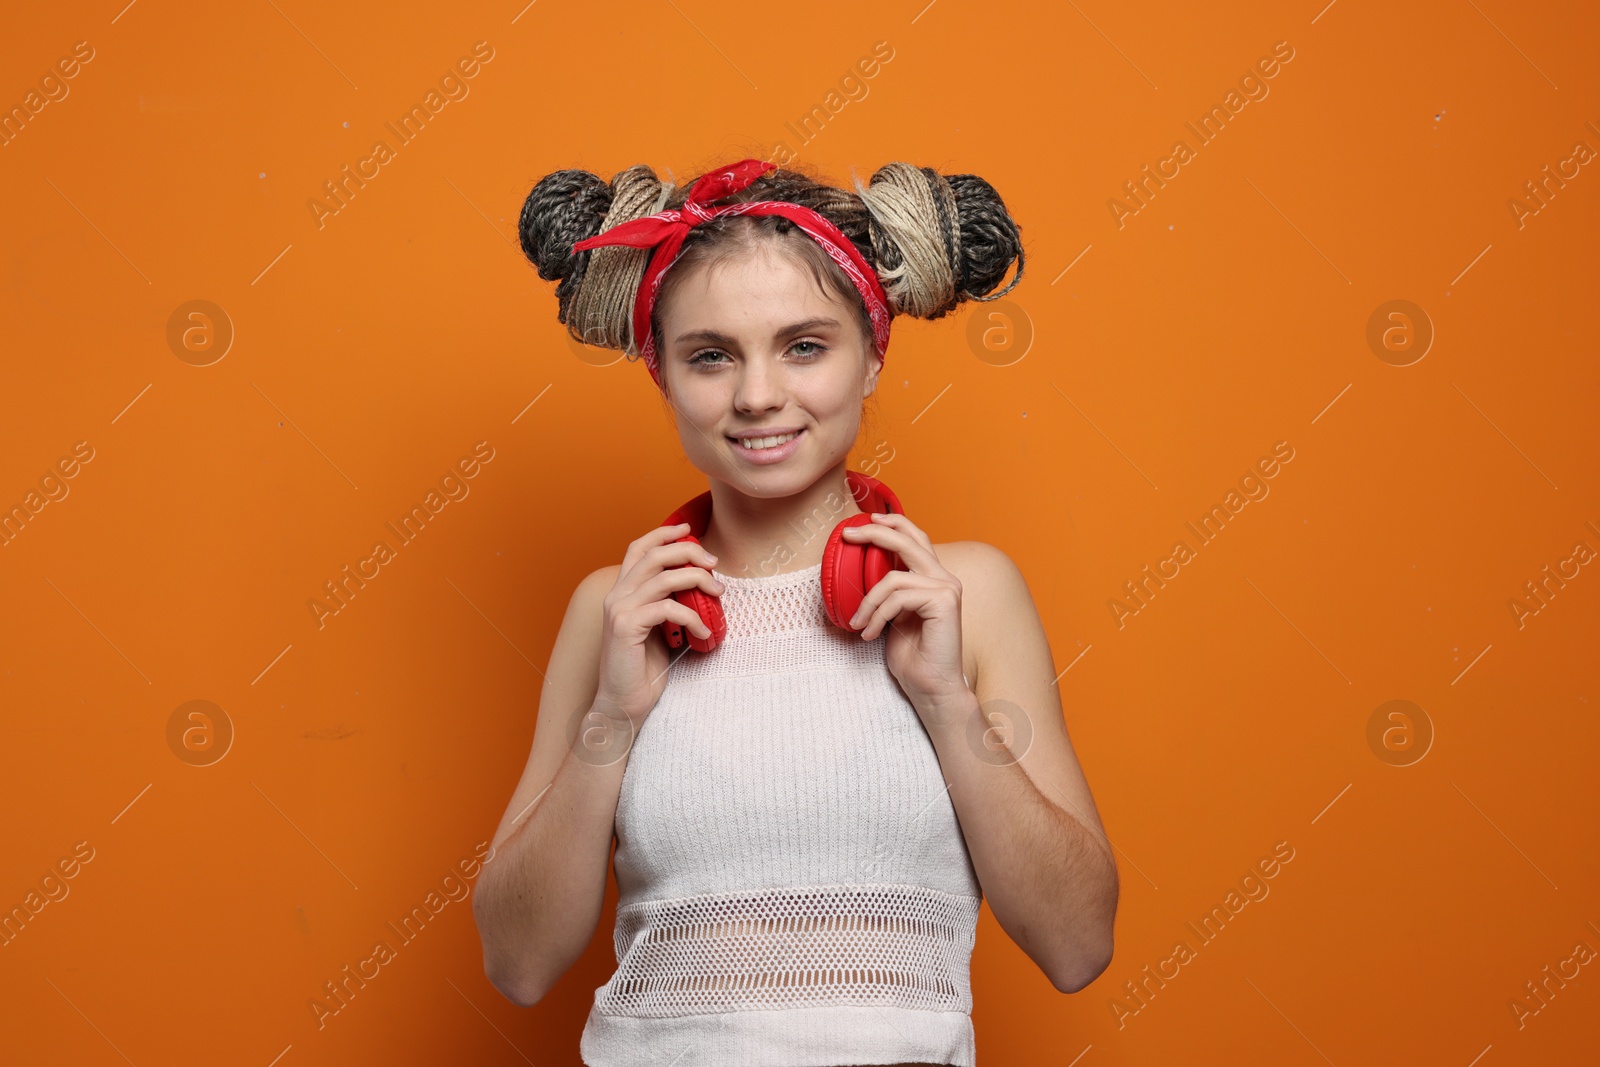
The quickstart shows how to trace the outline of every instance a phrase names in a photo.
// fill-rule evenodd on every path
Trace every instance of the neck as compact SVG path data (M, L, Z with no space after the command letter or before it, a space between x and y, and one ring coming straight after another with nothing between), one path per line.
M716 570L734 577L762 577L804 569L821 562L827 538L839 522L861 511L846 482L845 465L841 463L802 491L789 497L765 498L751 496L720 480L711 480L712 514L701 543L718 558Z

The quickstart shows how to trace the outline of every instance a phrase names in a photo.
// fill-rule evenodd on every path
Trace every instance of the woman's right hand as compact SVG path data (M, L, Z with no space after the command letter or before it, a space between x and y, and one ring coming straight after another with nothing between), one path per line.
M664 691L671 652L657 627L669 619L703 638L711 632L693 609L675 600L670 594L696 586L712 596L720 596L724 587L709 571L716 558L696 542L679 540L689 532L688 522L671 527L659 527L629 544L616 583L604 600L604 634L601 647L596 709L607 715L626 714L635 733Z

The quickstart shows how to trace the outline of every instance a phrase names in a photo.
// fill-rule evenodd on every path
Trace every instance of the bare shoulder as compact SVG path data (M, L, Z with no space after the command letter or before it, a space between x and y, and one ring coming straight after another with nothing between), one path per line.
M597 608L602 604L606 595L615 585L621 570L620 564L611 564L593 570L580 581L574 593L574 599L578 599Z
M983 663L990 658L991 642L1005 639L1006 629L998 620L1026 617L1031 606L1031 595L1015 563L1000 548L983 542L961 541L934 545L934 551L940 562L961 584L964 666L970 684L976 686Z
M973 593L981 594L991 590L1006 590L1021 573L1005 551L987 543L972 540L933 545L939 561L962 582L964 596Z

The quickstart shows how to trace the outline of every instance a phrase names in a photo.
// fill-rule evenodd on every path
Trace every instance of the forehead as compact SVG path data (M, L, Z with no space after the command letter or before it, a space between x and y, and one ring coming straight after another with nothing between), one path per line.
M756 334L811 315L835 317L842 324L850 321L851 307L821 285L808 265L765 244L710 265L694 269L680 280L661 309L660 320L668 344L682 330L706 327Z

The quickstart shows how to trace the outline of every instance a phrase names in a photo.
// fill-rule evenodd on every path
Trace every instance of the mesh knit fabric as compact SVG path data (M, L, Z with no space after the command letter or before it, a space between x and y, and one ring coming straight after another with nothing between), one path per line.
M596 995L579 1047L589 1066L807 1067L914 1062L976 1064L969 971L981 894L931 740L883 661L886 634L868 642L828 624L821 598L818 565L776 576L743 578L720 574L729 635L712 653L677 652L663 695L640 729L628 758L617 809L615 866L620 893L614 937L618 969Z

